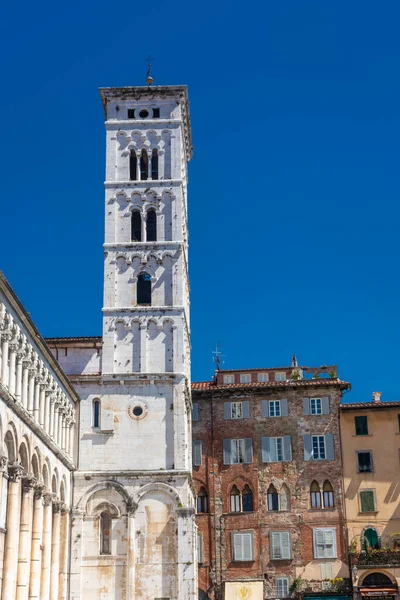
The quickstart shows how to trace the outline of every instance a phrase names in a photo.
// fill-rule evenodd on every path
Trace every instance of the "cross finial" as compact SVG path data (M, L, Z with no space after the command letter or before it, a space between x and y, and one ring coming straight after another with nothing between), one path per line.
M145 59L148 65L148 68L146 78L146 82L148 85L150 87L154 81L152 76L151 75L151 70L152 62L154 59L150 56L149 56Z
M216 366L216 370L218 371L220 370L221 362L221 357L226 356L222 354L219 348L219 344L217 341L216 346L216 350L211 353L214 355L213 360L215 362Z

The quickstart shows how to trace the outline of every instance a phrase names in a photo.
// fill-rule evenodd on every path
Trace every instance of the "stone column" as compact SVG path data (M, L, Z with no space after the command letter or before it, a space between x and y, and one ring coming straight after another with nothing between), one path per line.
M59 403L55 401L54 406L54 410L53 429L52 436L54 441L57 443L58 435L59 415Z
M34 402L33 413L34 419L36 423L39 423L40 403L40 383L41 379L39 376L35 376L34 395Z
M28 397L29 375L29 371L30 363L26 361L23 361L22 383L21 400L22 405L27 409L28 403Z
M72 420L70 425L69 436L69 455L72 459L74 455L74 426L75 422L76 421Z
M59 593L58 600L65 600L67 597L68 570L69 546L69 508L63 503L61 503L61 507L60 544L60 557L59 580Z
M61 448L62 446L62 438L64 422L64 409L61 405L61 407L59 411L59 418L58 437L58 444Z
M144 211L140 213L141 219L141 240L142 242L146 241L147 237L146 218Z
M127 600L134 600L135 596L135 556L134 552L135 542L135 510L137 506L133 507L128 507L128 518L127 529L128 533L127 548Z
M139 328L140 334L140 372L144 373L145 371L146 373L146 351L147 329L147 323L141 323Z
M4 456L0 458L0 596L1 598L3 574L4 552L6 529L7 496L8 496L8 459Z
M45 415L46 393L46 389L47 385L45 383L41 383L40 386L39 410L39 423L44 429L45 419Z
M49 434L50 428L50 422L51 400L51 391L46 391L45 394L45 398L44 419L44 426L45 432Z
M141 176L140 161L140 153L138 154L136 154L137 165L136 170L137 168L137 176L136 180L139 181L141 180Z
M16 387L16 360L17 344L11 344L9 348L10 354L10 359L8 379L8 386L10 394L14 395Z
M21 354L17 354L16 363L16 381L15 396L21 403L22 397L21 399L22 387L22 356Z
M148 180L152 180L152 151L148 152Z
M52 540L51 559L50 595L50 600L58 600L60 563L60 518L61 502L53 502Z
M4 334L1 336L2 348L2 354L1 377L1 381L5 388L8 384L8 364L9 342L12 337L8 334Z
M43 497L44 508L43 521L43 534L42 539L43 551L42 556L41 577L40 600L50 600L50 584L51 562L52 538L52 510L53 494L47 493Z
M32 368L29 369L28 388L28 411L33 417L34 405L35 385L35 381L36 369Z
M29 594L30 564L31 558L32 536L33 498L33 487L36 482L34 478L26 476L22 478L22 494L20 524L18 560L17 579L17 589L16 600L28 600Z
M43 484L37 484L34 489L34 499L33 516L32 535L31 560L29 590L29 600L40 600L41 574L42 554L41 543L42 545L43 522L43 500L42 496L44 488Z
M160 149L158 150L159 166L158 164L159 172L159 180L164 179L164 160L165 154L164 150Z
M48 433L50 437L53 437L54 431L55 410L55 398L53 395L50 399L50 414L49 425L49 429Z
M3 574L2 600L13 600L16 595L17 572L18 562L19 529L20 523L21 479L23 468L17 463L9 467L8 500L6 527L5 548Z

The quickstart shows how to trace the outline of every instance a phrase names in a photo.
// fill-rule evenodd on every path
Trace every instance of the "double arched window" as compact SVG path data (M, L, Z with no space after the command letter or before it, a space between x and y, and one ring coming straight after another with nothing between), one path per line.
M208 497L204 487L201 487L197 496L197 513L207 513L208 511Z
M311 508L317 509L326 508L330 508L334 507L334 495L332 486L328 480L324 482L321 495L321 490L318 483L315 479L311 484L310 489L310 504Z
M284 483L279 493L277 491L273 484L270 484L267 493L267 503L269 511L290 511L290 494L288 489Z
M246 484L241 493L235 484L231 489L230 496L230 512L249 512L253 511L253 495L250 487Z
M143 239L142 232L142 218L141 213L137 210L132 211L131 220L131 241L135 242L148 241L152 242L157 241L157 214L155 209L151 208L147 211L146 218L146 230L145 232L146 240Z
M151 278L149 274L145 273L141 273L138 278L137 283L137 305L146 306L151 306L151 298L152 294L151 285Z

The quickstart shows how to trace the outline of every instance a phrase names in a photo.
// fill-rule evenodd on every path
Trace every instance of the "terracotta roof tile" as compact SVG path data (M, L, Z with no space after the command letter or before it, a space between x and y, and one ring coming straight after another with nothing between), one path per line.
M396 407L400 407L400 401L384 401L376 402L366 401L368 402L346 403L341 403L341 409L357 409L361 408L363 409L372 408L374 409L379 408Z
M220 390L266 388L283 387L318 387L326 385L336 385L346 389L350 387L350 383L337 379L326 379L289 380L284 382L265 382L247 383L225 384L217 385L214 381L202 382L192 382L192 391L209 390Z

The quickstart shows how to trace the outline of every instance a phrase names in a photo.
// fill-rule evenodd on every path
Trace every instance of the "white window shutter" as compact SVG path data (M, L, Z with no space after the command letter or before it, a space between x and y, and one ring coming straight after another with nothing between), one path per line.
M303 414L305 415L309 415L310 413L310 399L308 398L304 398L303 401Z
M333 529L326 529L324 533L325 533L325 557L328 558L332 558L336 557L336 550L335 545L336 547L336 541L335 530Z
M246 560L252 560L252 536L250 533L246 533L242 535L243 539L243 559Z
M281 399L280 402L281 412L281 416L284 417L288 416L288 400L286 399Z
M242 535L240 534L234 534L232 535L233 539L233 559L234 561L243 560L243 544Z
M243 418L250 418L249 401L243 401L242 404L242 414Z
M270 462L277 462L277 451L276 438L270 438Z
M280 532L271 532L271 556L273 559L280 558L281 556L280 536Z
M289 532L281 532L281 542L282 558L285 559L290 559L291 555L290 542L290 536Z
M262 408L262 416L265 417L269 417L269 402L266 400L262 400L262 404L261 402Z
M262 462L271 462L270 443L271 441L269 437L263 437L261 438L262 444Z
M311 435L307 434L303 436L304 448L304 461L308 461L312 460L312 444Z
M245 463L250 464L253 462L252 440L252 438L247 438L243 441L245 441Z
M324 530L318 529L314 529L314 558L324 558L325 556L325 541Z

